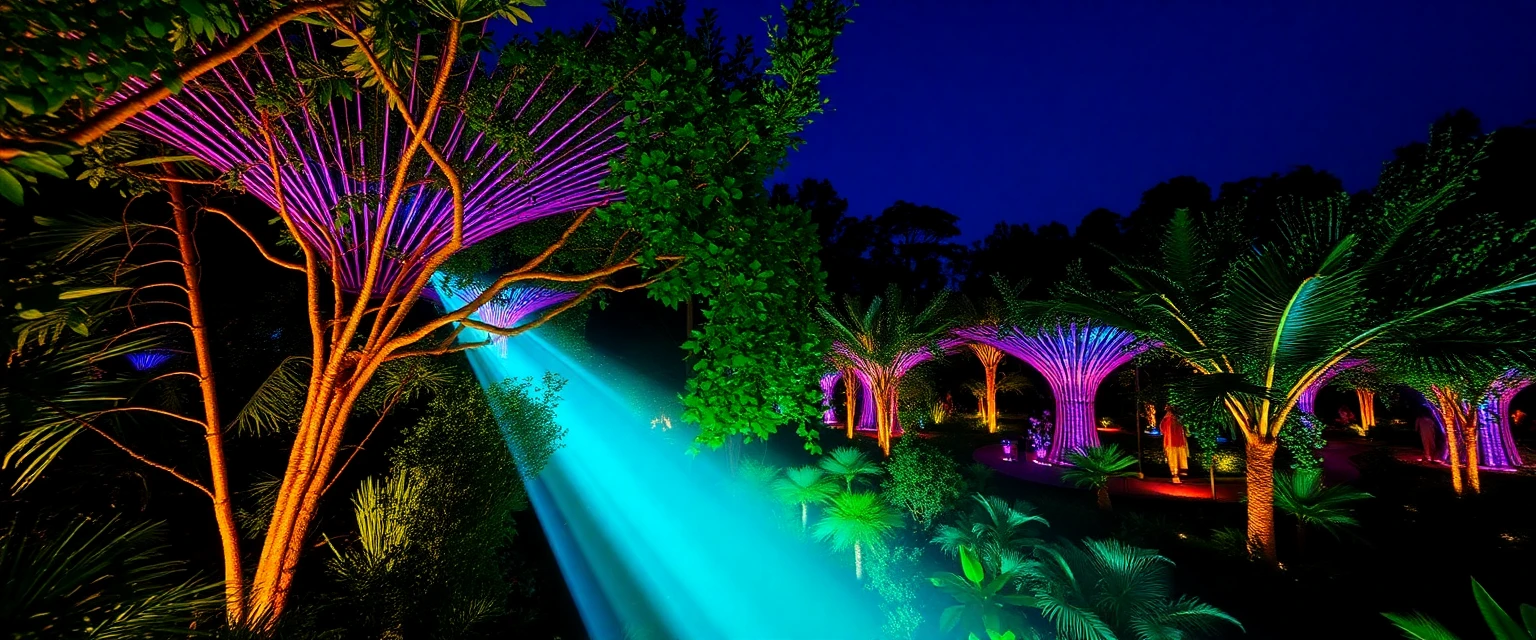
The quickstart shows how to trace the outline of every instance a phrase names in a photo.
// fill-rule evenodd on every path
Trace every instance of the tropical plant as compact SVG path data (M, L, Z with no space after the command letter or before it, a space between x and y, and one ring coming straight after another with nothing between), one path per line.
M1152 551L1135 547L1113 540L1088 540L1080 544L1043 545L1035 548L1032 560L1026 564L1021 577L1025 592L1031 594L1045 619L1055 625L1058 637L1068 640L1158 640L1166 638L1187 638L1197 634L1214 634L1228 624L1243 628L1235 618L1190 596L1174 596L1171 577L1172 562Z
M872 478L877 477L883 474L881 467L862 451L852 447L838 447L819 459L818 465L831 476L842 480L845 484L845 491L852 493L855 483L872 482Z
M1369 199L1352 199L1343 194L1321 201L1284 203L1276 218L1251 225L1240 210L1217 210L1197 218L1182 210L1168 223L1160 252L1147 259L1115 266L1124 288L1116 293L1099 290L1082 277L1071 278L1061 287L1056 304L1013 303L1018 314L1038 318L1041 312L1092 317L1157 343L1200 374L1191 385L1203 401L1181 403L1187 422L1210 421L1236 430L1246 442L1248 532L1258 554L1274 562L1273 460L1280 435L1293 418L1300 395L1335 365L1351 357L1371 361L1407 351L1447 366L1474 360L1517 362L1528 356L1533 289L1536 285L1536 255L1513 248L1536 233L1536 218L1457 207L1465 197L1488 140L1467 140L1441 128L1432 129L1429 143L1387 165Z
M133 638L186 636L203 611L219 605L219 584L184 574L179 563L166 559L167 546L160 542L164 527L157 523L125 525L114 519L99 524L81 518L62 531L41 535L21 529L14 522L0 537L0 626L10 638Z
M877 545L871 549L865 568L870 578L867 588L875 592L881 599L880 608L886 619L881 629L883 637L895 640L906 640L914 637L924 618L919 607L919 581L927 577L918 573L923 551L922 547L909 547Z
M1476 579L1471 578L1472 590L1479 610L1492 636L1497 640L1536 640L1536 606L1521 604L1519 608L1521 622L1517 623L1487 592ZM1450 632L1444 625L1422 613L1415 612L1410 614L1383 613L1406 637L1416 640L1459 640L1458 636Z
M1345 529L1359 526L1359 521L1351 514L1350 505L1371 498L1370 494L1344 484L1324 487L1321 469L1302 468L1290 473L1276 474L1275 503L1277 509L1297 519L1298 551L1303 547L1306 528L1311 527L1321 528L1337 538Z
M976 493L972 497L975 504L969 512L961 516L952 524L941 525L932 540L949 556L956 556L962 547L971 549L987 569L995 573L1000 570L1003 556L1011 554L1019 555L1042 542L1028 532L1032 525L1049 526L1045 518L1035 514L1033 506L1023 501L1008 502L1003 498Z
M998 414L996 399L1000 394L1020 394L1033 387L1026 377L1019 375L1000 375L994 368L989 371L984 371L988 377L963 383L962 387L978 401L979 417L990 433L998 432L997 424ZM974 352L978 348L994 350L1001 356L1002 351L988 345L977 343L966 343ZM983 360L984 364L989 360Z
M1117 445L1110 444L1096 447L1090 447L1068 453L1065 460L1070 466L1063 471L1061 476L1062 480L1079 487L1093 489L1096 494L1097 506L1106 511L1112 508L1108 486L1113 478L1135 477L1136 471L1129 470L1136 465L1136 458L1132 455L1121 451Z
M833 497L823 512L821 518L813 529L813 535L817 540L830 542L834 551L843 551L851 547L854 552L856 578L863 580L863 548L868 545L880 544L900 523L900 516L876 494L861 492L845 492Z
M737 468L737 476L750 487L768 490L774 482L779 478L783 470L775 466L751 459L745 459Z
M510 338L598 297L643 287L666 305L700 300L711 312L684 347L696 360L684 400L684 418L700 425L699 445L719 446L736 434L764 437L791 423L817 452L808 423L819 401L801 382L821 369L825 347L807 310L823 302L814 229L801 208L769 205L764 184L823 104L818 85L836 60L831 46L846 24L851 3L817 0L786 5L782 24L769 27L766 65L751 64L749 50L723 51L712 16L692 28L680 1L664 0L648 11L614 5L610 27L514 39L498 56L486 50L475 25L522 14L517 2L390 2L306 2L294 7L159 0L113 4L107 14L79 2L43 3L0 19L29 24L3 45L39 60L84 60L91 95L64 98L116 105L91 116L92 132L83 139L35 118L3 131L0 160L20 157L11 140L57 137L83 143L127 121L173 153L92 154L116 172L137 174L158 187L213 191L235 185L259 196L276 217L273 231L212 205L195 193L171 217L219 216L253 242L262 260L303 279L304 311L289 325L308 328L306 380L288 441L293 443L257 555L241 548L226 478L248 476L228 468L223 419L212 419L217 398L242 397L247 389L221 389L198 329L221 325L220 319L180 316L152 329L125 314L77 317L75 300L108 300L120 307L132 302L146 283L121 282L110 269L64 291L48 278L33 280L22 307L7 306L7 322L40 323L74 315L70 328L113 336L166 330L198 363L182 380L199 380L204 405L187 414L124 410L112 397L68 413L44 396L9 464L40 469L79 432L107 433L126 417L202 428L213 478L204 484L172 470L194 466L152 460L124 438L111 444L209 495L222 544L228 619L281 618L323 498L359 431L348 427L373 380L394 363L475 348L486 341L458 339L465 328ZM548 148L624 150L575 169L591 187L574 199L499 198L503 208L488 212L477 188L522 189L539 176L532 158L494 159L533 151L520 110L494 108L513 86L567 117L591 105L614 125L543 128L596 138ZM436 275L496 231L524 223L508 232L522 250L493 252L489 287L462 307L441 314L421 312ZM159 85L152 74L169 71L167 43L152 44L153 68L102 54L126 30L156 32L197 28L210 45L183 48L176 57L212 53ZM494 326L474 315L506 289L534 280L579 289L576 298L518 326ZM369 167L338 167L299 139L355 140ZM199 287L186 276L156 281L167 302L198 316ZM8 98L64 90L6 68L0 72ZM196 249L184 233L164 264L195 273ZM209 19L259 26L243 34L178 18L217 4ZM337 190L308 194L307 185L376 184L336 201ZM135 221L120 228L119 258L147 231ZM545 72L579 92L536 91ZM25 161L44 173L59 173L61 162L50 156ZM104 24L104 41L77 35L91 19ZM248 82L210 80L215 65ZM402 212L430 200L435 211L407 216ZM463 149L505 151L487 162ZM528 175L490 177L489 164ZM316 117L321 113L370 113L369 118ZM423 123L457 119L463 126L428 127ZM74 232L81 226L64 220L53 229ZM157 101L174 89L191 98Z
M923 307L907 307L898 287L891 285L883 296L874 296L866 306L854 298L846 295L838 307L822 307L818 310L833 341L831 357L839 368L859 370L861 380L870 386L874 397L879 442L883 452L889 455L894 424L899 410L898 393L903 377L919 364L942 355L941 341L945 340L952 323L945 313L948 300L947 290L941 290Z
M971 462L960 469L965 477L967 490L972 493L986 493L990 488L997 474L990 466L980 462Z
M1036 606L1035 597L1014 592L1007 588L1024 575L1027 562L1020 556L1012 552L1004 554L998 567L989 572L983 563L969 547L961 546L958 551L963 574L937 573L930 579L933 585L953 597L959 603L946 608L940 616L940 629L948 632L959 626L991 632L998 632L1023 627L1023 619L1013 608Z
M773 481L771 487L776 496L784 503L799 506L802 531L808 526L808 504L822 504L832 499L838 492L833 478L827 476L822 468L807 466L786 468L783 476Z
M882 494L889 503L905 510L925 529L930 526L934 518L946 511L961 494L963 479L954 460L921 438L901 438L895 446L891 457L886 464L887 479L882 483Z

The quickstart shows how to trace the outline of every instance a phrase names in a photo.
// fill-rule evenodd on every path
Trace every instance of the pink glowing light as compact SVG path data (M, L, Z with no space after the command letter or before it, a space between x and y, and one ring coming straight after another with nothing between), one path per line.
M335 100L269 116L285 204L299 231L350 292L360 291L378 234L383 234L380 277L370 295L379 295L419 274L428 257L448 244L452 230L452 198L439 166L428 161L404 191L387 229L380 229L398 161L410 142L409 127L380 91L353 82L356 98ZM623 196L601 188L610 160L625 147L614 135L625 117L608 91L585 92L575 86L562 86L552 70L525 95L502 90L493 107L512 114L522 144L501 144L473 126L453 100L429 125L429 137L457 169L464 183L464 247L531 220L606 204ZM222 171L238 171L245 189L276 210L279 203L256 102L262 87L291 87L301 99L313 99L309 86L292 80L300 75L299 60L316 57L318 33L302 26L278 31L277 47L214 70L131 120L127 125ZM419 115L429 97L416 88L430 83L419 77L405 87L408 110ZM487 66L477 53L461 83L448 87L451 95L469 94L475 75ZM124 91L142 89L142 81Z
M576 297L578 292L557 290L533 286L507 288L473 314L480 321L508 329L519 326L539 313ZM482 285L472 284L447 292L452 296L466 303L480 295L485 290ZM493 344L504 345L505 336L491 334L490 338Z
M1063 463L1068 452L1099 445L1095 416L1094 400L1099 385L1111 372L1148 347L1131 334L1112 327L1086 324L1060 325L1031 332L1016 328L1002 333L991 327L971 327L954 331L961 340L988 344L1028 363L1046 377L1055 398L1055 429L1045 462Z

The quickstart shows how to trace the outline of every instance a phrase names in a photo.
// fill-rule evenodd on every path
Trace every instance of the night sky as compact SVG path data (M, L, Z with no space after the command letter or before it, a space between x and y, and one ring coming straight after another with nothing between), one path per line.
M1536 2L1517 0L1458 2L1369 1L1233 2L1062 0L1058 2L963 0L953 2L866 0L839 45L837 73L824 84L831 111L818 118L781 179L797 182L804 177L829 178L856 214L874 214L898 199L941 207L960 216L965 239L981 237L1000 219L1037 225L1057 219L1071 226L1096 206L1128 214L1145 189L1176 175L1193 175L1212 185L1308 164L1340 176L1350 191L1370 187L1394 147L1423 138L1435 117L1461 106L1473 110L1488 129L1536 119ZM695 0L694 7L719 7L723 29L762 38L762 15L777 15L778 0ZM549 0L549 6L532 10L536 27L570 27L605 15L598 0Z

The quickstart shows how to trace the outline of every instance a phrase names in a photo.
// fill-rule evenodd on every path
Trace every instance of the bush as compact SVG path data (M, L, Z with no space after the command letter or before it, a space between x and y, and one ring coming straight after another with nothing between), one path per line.
M934 518L946 511L960 495L965 482L960 474L956 462L916 435L908 435L897 439L887 466L888 477L882 487L885 499L892 504L909 512L915 520L925 528L929 526Z

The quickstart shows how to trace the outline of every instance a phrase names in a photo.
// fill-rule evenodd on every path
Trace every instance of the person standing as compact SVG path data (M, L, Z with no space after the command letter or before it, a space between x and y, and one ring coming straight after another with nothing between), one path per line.
M1173 483L1181 483L1180 475L1187 475L1188 467L1188 445L1184 427L1176 418L1171 406L1169 406L1160 425L1163 441L1163 446L1168 462Z
M1421 440L1423 455L1419 461L1429 463L1435 461L1436 443L1438 432L1438 425L1428 409L1420 408L1415 424Z

